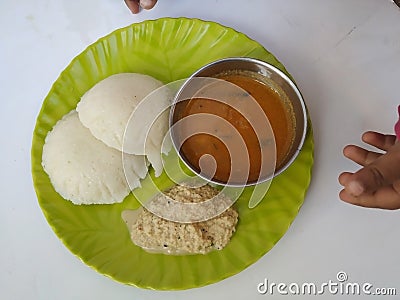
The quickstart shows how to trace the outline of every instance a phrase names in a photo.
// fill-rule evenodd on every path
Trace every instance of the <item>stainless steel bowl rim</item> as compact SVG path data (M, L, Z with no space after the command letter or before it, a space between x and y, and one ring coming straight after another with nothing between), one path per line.
M229 57L213 61L203 66L194 72L191 76L187 78L179 89L174 98L171 107L169 117L169 127L171 128L173 124L173 118L175 109L175 105L179 99L182 92L187 86L190 81L191 80L196 77L205 70L217 64L228 62L233 62L238 61L252 63L263 67L270 70L279 75L293 90L295 92L301 106L303 121L302 119L304 125L301 134L300 141L295 151L287 162L277 170L276 170L272 176L266 177L254 182L243 184L234 184L222 183L205 177L200 174L189 164L186 161L181 155L180 151L176 146L174 139L172 135L172 131L170 131L172 144L178 155L186 166L194 173L201 178L211 183L224 186L235 187L253 186L271 180L286 170L294 161L297 157L303 146L306 136L308 125L308 114L303 96L295 83L282 71L278 68L264 61L258 59L247 57Z

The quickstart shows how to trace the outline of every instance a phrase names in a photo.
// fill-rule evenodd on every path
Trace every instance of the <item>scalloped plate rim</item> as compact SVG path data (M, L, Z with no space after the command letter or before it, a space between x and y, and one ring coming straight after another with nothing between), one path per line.
M37 117L32 139L31 156L31 169L34 188L41 210L50 226L58 238L70 252L86 265L97 272L115 281L128 285L155 290L179 290L205 286L214 283L218 282L239 273L254 263L267 253L271 249L266 249L261 255L257 255L252 261L248 261L243 269L237 272L233 271L225 274L219 277L219 280L213 280L211 279L199 285L195 284L189 285L186 284L184 288L156 287L149 285L143 285L123 280L121 280L99 270L97 266L86 261L71 249L65 238L57 227L51 221L51 214L43 207L43 203L39 199L42 194L38 185L36 184L38 179L34 176L38 161L41 166L41 160L34 155L36 147L38 142L36 137L38 128L40 130L39 118L45 110L45 105L48 98L54 91L57 83L62 76L70 71L70 68L78 61L80 56L96 46L96 45L118 33L128 29L133 26L137 26L149 23L157 22L165 20L168 21L195 21L208 24L206 23L216 24L221 27L232 31L239 35L243 36L250 41L257 43L264 50L269 53L263 46L243 33L214 21L207 21L196 18L189 18L183 17L179 18L165 17L167 18L153 19L131 24L115 30L108 34L98 39L83 50L69 62L69 63L59 75L52 85L43 102ZM311 153L311 162L307 187L303 190L303 201L296 207L296 211L299 211L304 202L304 198L311 180L312 167L313 163L313 150L312 127L310 122L309 128ZM292 218L284 232L273 244L273 248L287 231L296 217ZM282 70L288 73L286 69Z

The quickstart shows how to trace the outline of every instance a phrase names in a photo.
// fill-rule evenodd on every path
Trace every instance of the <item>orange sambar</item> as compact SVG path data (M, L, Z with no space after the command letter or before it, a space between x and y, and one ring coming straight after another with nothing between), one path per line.
M235 72L216 75L217 83L206 86L187 102L181 114L181 118L192 116L204 116L203 120L196 117L182 128L184 136L189 136L181 146L180 152L189 164L197 171L207 177L222 183L228 183L239 184L256 182L265 175L265 171L271 173L283 163L294 139L294 113L289 101L284 101L279 93L269 85L246 73ZM210 167L212 174L207 174L207 164L211 164L213 160L200 160L204 155L213 157L216 168ZM226 81L230 82L234 89L227 87ZM262 172L261 163L267 168ZM243 176L248 179L243 181Z

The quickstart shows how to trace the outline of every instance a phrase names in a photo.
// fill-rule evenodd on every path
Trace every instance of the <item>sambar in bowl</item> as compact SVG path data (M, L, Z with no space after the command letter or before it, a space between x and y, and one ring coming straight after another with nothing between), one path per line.
M183 83L175 97L170 113L170 128L172 143L179 156L188 168L203 179L221 185L243 187L265 182L280 174L294 161L302 146L306 135L307 125L307 111L302 95L293 81L279 69L261 60L243 57L234 57L215 61L199 69Z

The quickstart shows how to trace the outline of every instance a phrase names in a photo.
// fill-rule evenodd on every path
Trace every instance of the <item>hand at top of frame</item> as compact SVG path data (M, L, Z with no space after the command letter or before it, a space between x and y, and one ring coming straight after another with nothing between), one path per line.
M157 2L157 0L124 0L127 6L133 14L135 14L139 13L141 8L148 10L153 8Z

